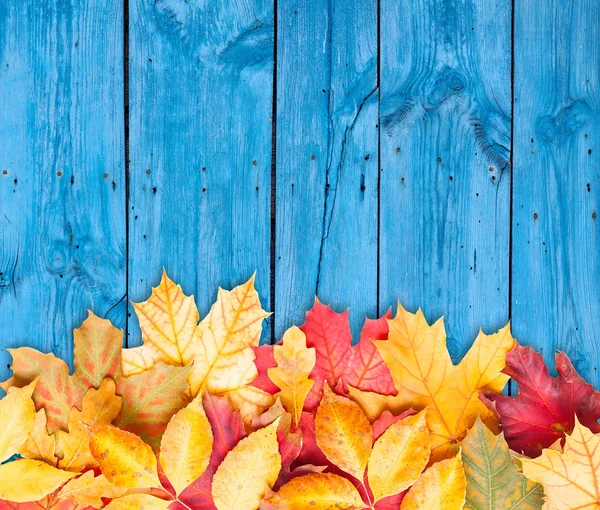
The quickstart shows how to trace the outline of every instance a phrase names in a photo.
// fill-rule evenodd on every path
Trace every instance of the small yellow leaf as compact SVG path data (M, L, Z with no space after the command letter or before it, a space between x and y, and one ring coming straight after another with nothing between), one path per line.
M357 510L365 507L359 493L352 483L347 479L331 473L316 473L295 478L281 487L279 491L265 500L262 507L265 510Z
M116 499L115 499L105 507L105 510L166 510L172 502L161 499L148 494L132 494Z
M159 361L176 366L185 366L191 363L194 352L193 340L199 316L193 297L184 294L180 285L176 285L163 270L161 281L157 287L153 289L151 297L147 301L133 304L142 332L143 346L131 349L124 349L122 355L122 370L124 377L140 373L150 368Z
M73 478L62 487L57 496L58 500L65 500L74 502L84 508L90 506L94 508L102 508L104 504L101 498L113 499L125 495L127 491L127 489L117 487L109 482L104 475L94 476L94 472L91 470L86 472L77 478Z
M169 480L173 486L178 495L195 480L203 474L209 464L213 443L213 433L203 407L201 397L196 397L188 406L178 412L170 421L162 438L161 446L160 461Z
M217 510L255 510L259 508L260 502L268 488L272 487L276 480L281 468L281 456L278 450L277 431L279 418L270 425L254 432L239 442L227 455L216 471L212 484L212 496Z
M429 462L431 443L430 437L426 422L426 411L421 411L419 414L407 417L391 425L376 441L368 465L368 480L376 501L388 496L398 494L415 483Z
M268 376L281 390L273 396L280 398L283 405L292 416L297 427L299 422L306 397L314 384L308 377L315 365L316 359L316 352L314 348L307 348L305 335L299 328L294 326L286 331L283 337L281 345L276 345L273 350L277 366L267 370Z
M459 510L463 508L466 496L466 479L459 452L455 457L438 462L427 469L410 489L404 498L401 505L401 510Z
M66 472L53 467L43 462L35 460L24 459L0 465L0 499L8 500L14 502L20 503L24 502L37 501L55 490L68 480L73 477L75 473Z
M26 440L33 427L36 412L34 403L32 399L33 392L38 380L34 380L33 382L22 388L13 388L0 402L0 463L8 459L16 453L17 453Z
M361 481L371 453L373 436L372 428L365 414L356 403L347 398L334 394L325 382L324 389L324 394L317 410L315 420L316 442L329 461Z
M213 394L222 394L227 391L238 388L253 381L258 374L254 362L255 356L250 346L257 346L262 329L262 322L269 314L262 309L258 294L254 287L254 276L248 282L229 291L219 289L217 300L206 317L201 321L196 332L198 339L194 341L195 349L194 365L189 375L191 395L195 396L205 388Z
M92 454L98 463L102 472L113 485L125 488L138 488L161 487L158 477L156 458L150 446L145 443L136 435L109 425L88 427L90 438L89 447Z
M122 397L115 395L116 388L115 383L111 378L104 378L98 390L90 388L83 397L80 410L73 406L71 410L68 423L69 431L58 431L56 435L56 451L61 458L58 467L70 471L80 472L87 467L94 467L98 465L89 449L89 435L85 426L108 425L115 419L121 409Z
M533 459L521 457L524 476L531 480L539 483L543 486L547 508L554 510L588 509L597 508L600 504L600 434L594 434L575 417L576 422L573 432L565 438L564 452L553 448L544 449L541 456Z
M36 413L33 426L25 442L19 450L19 454L26 458L36 460L41 460L51 465L56 465L55 448L56 439L54 435L49 435L47 429L47 421L45 409L43 408Z
M275 399L271 394L253 386L242 386L226 393L228 399L234 411L239 411L245 426L250 427L253 421L261 415L265 410L269 408L275 403Z

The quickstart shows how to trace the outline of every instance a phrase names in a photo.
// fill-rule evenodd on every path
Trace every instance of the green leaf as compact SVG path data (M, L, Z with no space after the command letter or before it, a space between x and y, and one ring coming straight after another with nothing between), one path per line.
M467 479L467 491L465 509L476 510L493 508L520 509L541 509L543 504L543 489L540 485L529 480L518 471L511 457L508 446L502 434L495 436L478 418L476 423L469 431L462 443L462 457Z

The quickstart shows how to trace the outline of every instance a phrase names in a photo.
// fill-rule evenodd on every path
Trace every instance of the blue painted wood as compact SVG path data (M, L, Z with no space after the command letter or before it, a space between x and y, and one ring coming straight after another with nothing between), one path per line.
M275 318L277 339L291 324L301 324L316 295L339 310L350 307L350 318L355 339L366 315L375 316L377 309L377 184L378 137L377 114L378 99L377 80L377 5L375 0L359 0L352 2L341 0L279 0L278 5L277 101L277 140L276 285Z
M0 347L29 345L72 361L72 329L80 324L89 308L122 327L125 321L125 270L126 264L123 99L123 7L119 1L85 2L60 2L3 0L0 8ZM6 378L10 356L4 350L0 355L0 379Z
M244 3L222 0L210 2L186 2L178 0L129 0L130 138L129 273L130 300L138 301L147 298L151 286L158 283L163 265L174 280L181 282L185 292L195 294L201 315L205 315L216 298L217 286L230 288L245 281L257 270L257 286L264 308L269 309L271 131L274 29L272 0L260 0ZM129 346L141 342L136 316L131 313Z
M511 96L510 75L511 55L511 8L509 0L449 1L419 0L381 0L381 161L380 306L384 309L395 304L398 297L409 310L421 306L430 321L445 314L449 348L454 360L459 359L471 344L480 326L491 332L505 324L508 317L508 287L510 176L509 160Z
M599 386L598 361L600 357L600 253L599 224L600 204L600 172L597 160L600 136L600 4L594 0L551 0L543 2L518 0L515 7L515 87L513 241L513 328L520 341L542 350L547 362L554 367L553 354L555 349L565 350L581 375Z

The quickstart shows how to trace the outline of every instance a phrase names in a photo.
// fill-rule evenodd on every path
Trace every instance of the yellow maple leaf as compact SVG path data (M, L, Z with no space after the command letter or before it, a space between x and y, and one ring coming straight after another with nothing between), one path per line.
M286 331L280 344L274 346L273 351L277 366L267 370L268 378L281 389L273 397L279 397L284 407L292 416L296 425L299 423L305 400L315 381L309 379L308 377L316 363L316 349L306 347L306 336L299 328L294 326Z
M357 510L365 507L359 493L352 483L347 479L331 473L315 473L295 478L286 484L276 493L265 499L261 508L265 510L298 510L303 509L326 510Z
M55 446L56 440L55 435L48 434L46 413L44 407L36 413L32 429L29 434L25 442L20 448L18 453L25 458L36 460L41 460L51 465L55 465L57 460L55 456Z
M104 475L94 476L94 471L90 470L77 477L70 480L61 488L57 495L57 499L67 501L74 502L78 505L83 508L91 507L96 508L102 508L104 504L101 498L113 499L125 495L128 489L120 488L110 483Z
M0 499L8 500L19 503L32 501L36 501L51 493L76 474L58 469L40 461L28 459L24 459L0 465Z
M239 442L227 455L216 471L213 479L211 492L216 510L257 510L267 489L273 486L281 468L281 456L278 449L277 430L279 418L270 425L254 432Z
M83 397L80 410L73 406L69 415L68 432L60 430L56 435L56 454L60 458L58 467L70 471L79 472L88 467L94 467L98 465L91 453L89 447L89 436L86 426L109 425L117 416L121 408L122 397L115 395L116 387L115 382L109 378L104 378L98 390L90 387Z
M23 388L12 388L4 398L0 400L0 463L5 461L19 451L21 447L27 439L33 427L36 413L34 404L32 397L37 381L35 380Z
M459 453L455 457L437 462L427 469L410 489L404 498L401 505L401 510L461 510L464 506L466 495L466 478Z
M501 372L506 365L506 354L516 345L508 326L489 336L480 331L473 345L458 365L453 365L446 347L446 339L442 318L430 327L420 309L416 314L408 313L399 303L397 316L389 322L389 335L388 340L374 342L391 373L398 396L383 396L350 388L350 395L363 409L372 420L376 418L387 408L396 414L409 408L419 409L428 408L427 421L432 437L432 459L437 460L452 456L458 449L460 441L479 416L492 430L497 428L496 418L479 399L479 393L483 391L501 392L509 377Z
M162 438L161 444L160 461L168 478L178 495L196 479L202 475L208 466L213 446L213 435L211 427L203 407L201 398L197 396L188 406L177 413L170 421Z
M426 421L426 411L421 411L419 414L407 417L390 425L375 443L368 464L368 480L376 501L391 495L398 494L415 483L428 463L431 449L431 442Z
M534 459L520 457L523 469L523 474L529 479L543 485L547 510L570 510L574 508L600 508L600 434L594 434L575 417L576 422L572 433L566 437L563 451L555 447L542 450L542 455Z
M144 488L161 487L157 471L157 461L151 447L145 443L136 435L110 425L87 427L90 437L89 447L92 454L98 463L102 472L112 484L124 488Z

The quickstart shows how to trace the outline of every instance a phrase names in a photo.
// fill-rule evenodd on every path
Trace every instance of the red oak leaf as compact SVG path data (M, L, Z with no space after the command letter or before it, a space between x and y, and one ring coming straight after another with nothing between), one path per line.
M215 510L211 491L212 479L217 469L227 454L245 435L244 425L239 413L233 411L226 397L216 397L206 392L203 399L203 405L212 429L214 438L213 449L208 467L201 477L196 480L180 494L179 499L189 507L200 510Z
M565 433L573 430L576 415L582 424L589 428L595 433L600 432L598 421L600 417L600 393L596 391L578 375L566 354L560 352L556 354L556 365L558 377L550 376L542 356L529 347L517 346L507 354L506 367L503 371L518 383L518 394L514 397L503 396L486 392L482 399L487 406L498 415L500 427L510 448L531 457L540 456L542 448L550 447L557 439L564 438Z
M393 415L389 410L385 410L377 420L372 424L373 430L373 442L375 442L385 431L390 426L394 423L405 418L406 417L415 414L415 412L412 408L403 412L397 416Z
M300 328L305 334L307 347L314 347L316 351L316 364L309 378L316 381L305 402L305 410L313 411L319 403L325 380L333 388L339 388L346 393L348 386L352 386L364 391L371 391L386 395L395 395L396 391L389 371L371 339L386 340L388 331L387 320L391 316L389 311L383 318L375 320L367 319L361 335L361 341L353 347L348 317L348 310L342 313L338 313L316 300L314 306L307 314L306 321Z
M279 389L269 378L267 374L267 369L278 366L274 356L273 345L264 344L260 346L250 346L256 355L255 363L258 373L258 375L249 385L260 389L273 395L279 391Z

